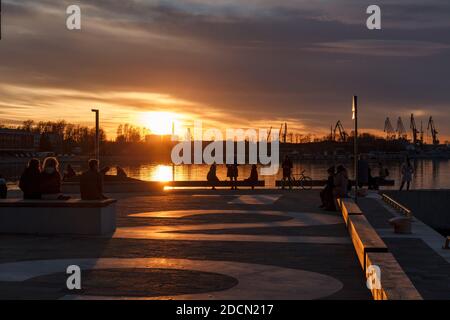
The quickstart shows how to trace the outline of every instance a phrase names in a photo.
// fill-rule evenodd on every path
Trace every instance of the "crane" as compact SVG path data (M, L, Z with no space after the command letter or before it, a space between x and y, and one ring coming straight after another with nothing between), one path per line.
M395 132L393 128L390 120L388 116L385 121L384 132L386 132L387 136L387 140L391 140L395 138Z
M267 136L267 140L268 142L271 137L272 130L272 126L271 126L268 132Z
M419 141L422 146L424 142L424 135L423 126L423 122L421 119L421 124L420 135L420 139Z
M407 138L407 134L402 120L400 116L397 121L397 128L396 130L398 139L405 139Z
M418 135L419 131L417 129L414 117L413 113L412 115L411 113L410 128L412 131L413 141L412 141L414 145L418 144Z
M348 135L343 127L343 126L340 120L338 120L334 129L333 136L334 139L332 140L336 140L336 131L339 130L339 133L340 139L342 142L346 142Z
M439 141L437 135L438 133L435 127L433 118L430 116L428 123L428 124L427 130L431 130L430 131L432 135L433 143L433 145L439 145L440 142Z

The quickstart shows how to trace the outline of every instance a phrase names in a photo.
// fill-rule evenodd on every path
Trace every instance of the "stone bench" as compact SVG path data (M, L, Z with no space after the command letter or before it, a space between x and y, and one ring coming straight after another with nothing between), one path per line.
M383 252L379 253L375 252L368 252L366 259L366 276L373 285L369 287L375 300L422 300L422 297L395 258L391 253ZM371 266L379 269L379 280L376 280L374 284L371 280L374 280L375 275L374 268L370 268Z
M386 245L375 230L370 224L364 215L349 215L347 227L359 261L365 272L366 264L366 257L368 253L373 252L387 252L388 250Z
M129 179L124 181L105 181L103 185L103 192L107 194L110 193L137 193L141 192L148 193L152 193L163 192L164 188L164 184L162 182L144 181L133 179L134 180ZM66 194L80 194L80 186L79 182L75 181L74 182L62 182L62 192Z
M348 227L348 222L349 216L354 215L362 215L362 212L359 207L354 201L353 199L347 198L340 198L336 200L341 211L345 223Z
M326 185L327 184L327 180L312 180L309 185L313 187L322 187ZM395 181L393 180L384 180L378 185L381 186L393 186L395 185ZM281 187L282 185L282 180L276 180L276 187ZM350 183L354 184L354 181L350 180ZM367 186L367 184L364 185Z
M65 201L59 200L33 200L7 199L5 200L0 200L0 234L47 234L51 235L58 234L95 235L103 235L112 234L116 228L116 200L110 199L99 201L85 201L77 199L73 199Z
M169 181L164 183L165 186L176 187L212 187L211 183L207 181ZM265 185L265 181L263 180L258 181L254 183L248 182L249 181L239 180L241 181L237 181L236 185L239 187L253 187L251 186L260 187L264 187ZM232 183L228 180L223 180L225 181L220 181L216 183L215 184L216 187L231 187Z

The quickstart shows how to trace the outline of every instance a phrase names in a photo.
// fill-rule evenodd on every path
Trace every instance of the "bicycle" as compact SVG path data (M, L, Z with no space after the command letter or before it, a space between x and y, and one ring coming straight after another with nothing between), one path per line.
M291 174L291 186L300 188L304 190L311 190L313 186L313 182L311 177L305 175L305 170L304 170L299 174ZM289 186L289 182L287 182L288 187Z

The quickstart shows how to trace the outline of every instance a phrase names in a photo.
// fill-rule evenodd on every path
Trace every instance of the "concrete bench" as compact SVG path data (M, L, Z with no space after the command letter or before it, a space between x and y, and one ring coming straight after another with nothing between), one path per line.
M347 198L341 198L337 200L340 209L345 223L348 227L348 220L349 216L354 215L362 215L362 212L359 207L354 201L354 200Z
M101 235L112 234L116 228L116 212L115 208L116 200L110 199L99 201L85 201L77 199L73 199L65 201L59 200L47 201L49 200L33 200L8 199L4 200L0 200L0 233L5 234L65 234L88 235Z
M394 256L390 253L384 252L380 253L374 252L368 252L366 259L366 276L372 284L370 289L375 300L422 300L422 297L406 274L398 263ZM374 268L370 268L371 266L379 268L379 280L374 283L370 280L374 279Z
M312 180L309 185L311 185L314 187L322 187L326 185L327 184L327 180ZM385 180L378 185L380 186L393 186L395 185L395 181L393 180ZM283 186L282 185L282 180L277 180L276 182L276 186L279 187ZM350 180L351 183L354 184L354 181ZM366 185L367 187L367 184Z
M144 181L133 179L134 180L129 179L122 181L105 181L103 185L103 193L124 193L147 192L162 192L164 189L164 185L162 182ZM63 182L62 187L62 192L68 194L80 194L80 186L79 182L75 181L76 182Z
M165 186L176 187L212 187L210 182L206 181L169 181L164 183ZM263 180L258 181L255 183L251 183L247 181L242 180L238 181L237 181L236 185L239 187L253 187L251 186L260 187L264 187L265 185L265 181ZM228 180L224 180L226 181L220 181L216 183L215 184L216 187L231 187L232 185L230 181Z
M365 272L366 264L366 255L371 252L387 252L388 250L386 245L375 230L370 224L364 215L349 215L348 219L348 223L347 227L359 261Z

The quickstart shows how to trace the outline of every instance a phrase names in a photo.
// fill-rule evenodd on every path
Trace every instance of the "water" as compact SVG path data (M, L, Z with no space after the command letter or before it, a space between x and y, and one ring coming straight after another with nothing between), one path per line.
M144 180L153 181L171 181L174 176L174 180L206 180L206 176L209 169L208 165L190 165L176 166L156 164L142 164L144 165L124 166L125 171L132 177ZM450 189L450 161L446 160L418 160L413 163L415 170L415 175L412 184L413 189ZM327 178L327 169L335 163L324 161L306 161L294 163L293 174L299 174L304 170L306 175L318 180ZM393 161L385 164L388 169L390 174L389 179L394 179L397 187L401 178L400 169L402 163ZM260 176L260 179L265 180L267 187L275 187L275 181L281 179L282 175L281 169L277 176ZM247 165L243 165L239 167L239 179L247 178L250 174L251 166ZM226 166L218 166L217 173L220 180L226 180ZM353 167L351 163L345 164L348 169L350 176L353 176ZM374 173L377 175L376 163L373 163Z
M209 169L208 165L185 165L172 167L170 164L142 163L138 164L120 164L130 177L148 181L159 181L184 180L206 180L206 176ZM421 159L413 161L415 171L415 175L412 184L412 188L417 189L450 189L450 160L427 160ZM330 166L338 164L328 161L303 161L294 163L293 174L299 174L305 169L305 174L315 179L326 179L327 175L326 170ZM394 179L396 183L395 189L399 186L401 162L396 161L387 161L383 164L389 169L390 174L389 179ZM22 169L23 165L0 165L0 172L12 180L16 179ZM259 177L265 181L267 187L275 187L275 181L281 179L281 169L276 176ZM246 178L250 175L251 166L242 164L239 168L239 180ZM217 169L217 174L220 180L226 180L226 166L219 165ZM344 164L347 168L351 177L353 176L353 167L351 163ZM376 163L370 163L371 167L374 168L374 175L378 174L376 167ZM74 165L75 170L81 170L80 166ZM115 169L112 169L108 174L115 174ZM113 167L116 163L105 163Z

